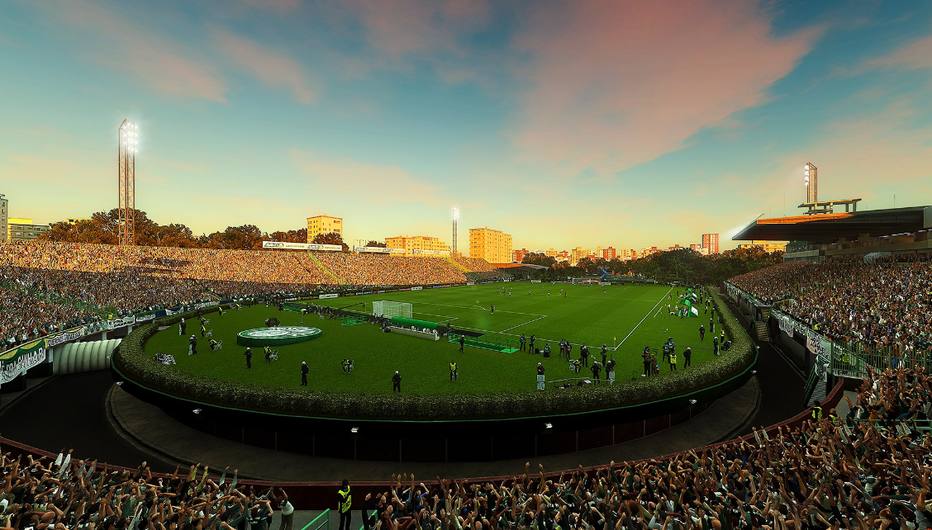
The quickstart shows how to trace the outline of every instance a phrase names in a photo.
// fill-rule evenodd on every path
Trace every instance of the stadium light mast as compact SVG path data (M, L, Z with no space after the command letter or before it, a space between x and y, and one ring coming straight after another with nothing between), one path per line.
M135 241L135 155L138 148L138 128L136 124L125 118L118 129L118 237L120 245L133 245Z
M456 257L457 253L457 242L458 222L460 217L460 213L459 208L453 207L451 212L452 222L452 249L451 255Z
M818 202L818 169L813 163L807 162L804 167L804 184L807 189L807 193L806 202L812 204Z

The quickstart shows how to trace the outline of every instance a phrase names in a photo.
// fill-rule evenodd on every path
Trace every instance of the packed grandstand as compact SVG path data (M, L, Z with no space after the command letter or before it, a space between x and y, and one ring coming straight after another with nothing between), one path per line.
M411 258L373 254L202 249L139 246L127 247L93 244L31 241L0 246L0 311L4 316L0 324L0 336L9 347L46 335L51 332L129 312L198 302L248 296L307 292L321 289L338 290L346 287L463 284L475 273L495 274L493 267L482 259L422 257Z
M767 303L774 304L832 338L902 355L910 352L932 354L932 262L909 259L902 261L891 260L867 262L860 256L854 258L835 258L820 263L790 262L755 271L733 278L733 284Z
M932 466L932 436L910 422L930 418L932 379L924 372L901 369L872 374L864 383L845 418L827 416L775 428L722 444L650 460L619 463L555 474L527 468L506 479L478 481L443 479L420 481L404 473L382 491L369 492L358 505L376 529L549 528L639 529L646 528L928 528L932 523L932 500L928 497ZM275 511L293 512L285 489L240 483L229 469L216 477L198 465L166 475L153 473L144 462L136 469L116 468L66 452L53 458L0 452L3 480L0 489L0 528L267 528Z
M792 421L726 442L668 456L551 473L548 469L501 470L513 474L490 480L444 479L419 480L404 473L355 500L368 525L381 530L489 528L633 529L650 528L926 528L932 526L932 499L928 499L932 462L932 438L929 431L932 379L923 368L900 367L870 372L854 397L849 397L844 418L813 410ZM55 331L129 312L209 300L378 286L462 284L495 270L483 260L326 253L133 247L69 243L34 242L0 245L0 331L10 347ZM18 447L1 451L3 478L0 493L0 528L265 528L274 516L294 510L285 488L239 480L231 469L218 474L196 465L171 474L155 473L144 461L135 469L115 467L66 452L55 458ZM744 291L799 318L834 339L930 356L932 261L866 262L862 259L830 259L817 264L786 263L738 276L729 281Z

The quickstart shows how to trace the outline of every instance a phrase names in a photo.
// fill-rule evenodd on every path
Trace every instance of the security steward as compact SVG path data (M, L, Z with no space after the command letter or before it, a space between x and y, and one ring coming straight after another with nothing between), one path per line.
M457 363L454 361L449 362L450 380L451 382L455 382L458 378L458 371Z
M822 419L823 415L823 411L822 407L818 406L816 406L812 408L811 413L811 419L816 420L814 421L819 421Z
M339 530L350 530L352 498L351 491L348 481L344 479L341 487L338 491L338 508L340 516Z

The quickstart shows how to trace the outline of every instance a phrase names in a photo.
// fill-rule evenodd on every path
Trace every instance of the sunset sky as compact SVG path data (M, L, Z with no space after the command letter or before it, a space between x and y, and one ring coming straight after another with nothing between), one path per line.
M302 227L308 215L328 212L345 218L346 241L425 232L449 240L449 207L461 208L461 242L471 226L492 226L512 233L516 247L642 246L697 243L703 231L727 234L757 216L791 214L803 199L802 166L809 159L819 167L821 199L863 197L863 209L932 204L932 2L568 1L350 1L254 0L126 2L6 0L0 18L0 190L10 202L11 215L50 222L116 207L116 128L125 116L140 123L141 145L137 161L137 206L159 222L183 222L199 233L250 222L267 231Z

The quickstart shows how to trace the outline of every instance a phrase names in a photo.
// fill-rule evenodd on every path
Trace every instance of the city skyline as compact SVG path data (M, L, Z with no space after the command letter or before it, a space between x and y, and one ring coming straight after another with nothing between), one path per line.
M398 234L427 234L449 242L450 207L460 207L460 240L470 227L493 226L512 234L515 248L594 247L605 241L625 241L625 249L695 242L695 233L720 233L722 250L738 246L729 235L759 215L793 214L804 199L803 163L818 165L820 199L864 197L863 210L932 203L932 59L932 6L750 3L665 5L605 2L497 4L477 1L310 4L299 0L121 4L80 0L70 2L10 2L0 23L0 63L5 73L6 118L0 128L0 191L10 202L10 215L48 223L116 208L116 128L124 117L140 124L136 206L160 223L180 222L203 234L248 222L268 232L299 228L318 211L346 218L346 242Z

